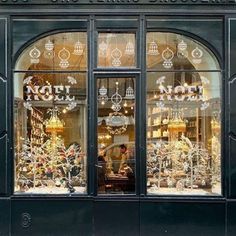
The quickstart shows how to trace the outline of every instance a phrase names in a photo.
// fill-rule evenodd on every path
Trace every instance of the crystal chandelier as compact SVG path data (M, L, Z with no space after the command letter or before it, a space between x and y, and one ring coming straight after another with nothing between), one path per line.
M219 133L221 128L220 127L220 123L215 119L214 118L211 122L211 126L213 133Z
M44 122L46 130L46 132L51 133L57 132L55 133L63 132L64 128L64 122L59 119L58 114L58 109L56 108L54 108L49 110L50 115L51 115L49 119Z
M181 118L179 114L178 116L176 112L174 116L170 121L169 119L168 128L169 132L174 133L185 132L186 130L186 124L182 118Z

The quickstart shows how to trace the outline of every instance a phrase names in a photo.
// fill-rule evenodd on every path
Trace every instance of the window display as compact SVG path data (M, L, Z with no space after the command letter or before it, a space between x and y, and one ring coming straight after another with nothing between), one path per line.
M98 138L97 136L98 148L97 172L98 190L98 194L127 194L135 192L135 84L133 78L102 78L97 80L98 96L98 123L97 128Z
M80 47L71 48L68 46L81 36L81 41L85 34L73 33L54 35L37 41L32 47L36 52L33 52L27 48L20 57L17 63L17 68L26 70L26 72L18 70L14 75L14 92L15 152L15 194L47 194L86 193L87 179L86 155L87 149L86 145L87 139L87 76L85 72L73 73L66 69L79 70L81 63L84 68L83 54L86 49L85 44ZM48 51L53 58L46 57ZM50 72L46 72L45 66L48 66ZM70 59L66 57L67 54L73 55ZM65 72L56 72L59 68ZM59 52L61 47L65 52ZM30 58L27 56L28 50Z
M147 60L148 68L159 68L154 72L148 72L147 75L147 185L147 194L184 195L221 195L221 79L220 73L209 71L215 68L216 62L205 48L190 39L183 36L165 33L153 34L159 37L159 48L155 42L150 39L154 35L149 32L148 39L151 45L147 46L147 58L156 57ZM164 43L163 38L170 40ZM203 70L208 68L208 72ZM207 58L203 57L207 54Z

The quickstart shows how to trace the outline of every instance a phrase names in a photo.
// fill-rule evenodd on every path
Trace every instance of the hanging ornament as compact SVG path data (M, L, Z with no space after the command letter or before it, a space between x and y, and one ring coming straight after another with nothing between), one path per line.
M188 57L188 51L186 50L181 50L183 51L179 50L177 52L177 57L181 59L183 59Z
M103 85L99 90L98 102L99 100L103 105L108 101L107 90Z
M54 46L54 45L52 41L48 40L46 44L45 42L45 49L46 49L43 54L44 56L44 58L49 59L50 59L54 58L55 54L54 50L53 52Z
M148 54L154 56L155 55L159 55L158 47L157 43L153 40L150 44L149 42L148 53Z
M78 55L79 56L83 54L83 49L84 51L83 46L83 45L79 40L75 43L74 48L73 54L75 55Z
M49 59L53 59L55 55L55 53L56 52L47 50L45 51L44 52L43 56L44 54L44 58Z
M164 61L163 63L163 67L167 69L170 69L173 65L173 64L172 60L174 56L174 52L170 49L169 48L168 46L162 53L162 57Z
M177 48L177 57L181 59L187 58L188 57L187 44L187 43L182 40L180 40L182 41L178 43Z
M54 45L52 41L50 40L48 40L46 44L45 42L45 49L49 51L52 51L54 49Z
M68 60L70 57L70 53L67 49L63 48L63 49L59 51L58 56L60 60L59 66L62 68L68 68L69 64Z
M99 45L99 56L102 57L106 57L106 55L108 47L107 42L106 44L103 40Z
M203 51L197 47L193 50L192 50L191 54L193 58L192 61L196 64L200 64L202 61Z
M180 44L179 42L177 46L178 50L183 51L187 49L187 43L182 40L181 40Z
M128 120L126 116L120 112L115 111L115 112L109 114L108 118L106 120L106 124L107 124L106 128L110 134L114 135L118 135L123 133L127 130L127 126Z
M32 64L38 64L39 62L39 58L41 54L41 53L35 46L31 51L30 49L29 56L32 58L30 60Z
M134 45L130 40L126 45L125 54L128 55L134 55L135 49L134 50Z
M122 57L122 52L116 47L113 51L112 49L111 55L112 59L113 57L112 64L114 67L119 67L121 64L120 58Z
M115 95L114 93L111 97L112 107L110 108L114 111L118 112L121 108L120 104L122 101L122 97L118 92L119 88L118 87L118 82L116 82L116 90Z
M130 86L126 89L126 92L125 99L134 99L135 97L134 93L134 89Z
M99 94L103 96L107 94L107 90L104 86L104 84L99 90Z

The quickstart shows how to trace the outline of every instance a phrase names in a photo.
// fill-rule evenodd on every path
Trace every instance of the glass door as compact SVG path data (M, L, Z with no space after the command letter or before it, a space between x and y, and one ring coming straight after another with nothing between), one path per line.
M136 112L135 102L136 82L134 77L99 77L97 81L97 155L96 166L97 172L97 194L134 194L136 188L135 184L136 174L136 147L135 110Z

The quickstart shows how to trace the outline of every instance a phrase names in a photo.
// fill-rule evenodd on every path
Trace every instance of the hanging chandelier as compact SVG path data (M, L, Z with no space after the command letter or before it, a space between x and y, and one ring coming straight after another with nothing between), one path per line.
M213 133L219 133L221 128L220 127L220 123L215 119L214 118L211 122L211 126Z
M186 124L182 118L181 119L180 115L176 115L178 114L176 113L173 118L169 120L168 127L169 132L174 133L185 132L186 130Z
M49 110L50 115L51 115L49 119L44 122L46 128L46 132L50 133L57 132L55 133L63 132L64 128L64 122L59 119L58 114L58 109L56 108L54 108Z

